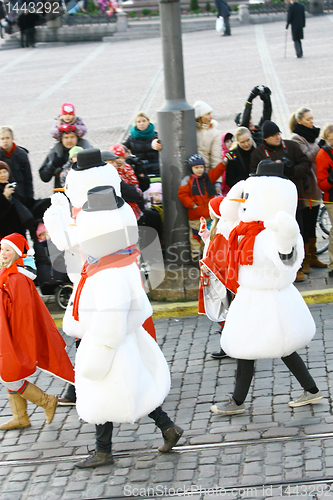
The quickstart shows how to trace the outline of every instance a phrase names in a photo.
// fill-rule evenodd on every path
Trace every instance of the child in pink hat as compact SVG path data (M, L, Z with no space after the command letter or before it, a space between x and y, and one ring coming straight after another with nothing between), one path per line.
M73 104L69 103L62 103L60 114L51 130L51 136L56 140L60 141L62 133L67 133L74 132L80 139L86 134L87 130L86 126L83 122L81 118L75 115L75 109Z

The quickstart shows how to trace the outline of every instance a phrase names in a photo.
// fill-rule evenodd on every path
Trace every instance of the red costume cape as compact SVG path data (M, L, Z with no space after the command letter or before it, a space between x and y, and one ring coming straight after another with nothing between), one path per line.
M37 367L47 371L69 382L74 382L74 370L65 350L66 344L56 327L44 303L38 293L32 280L24 275L17 272L16 266L11 266L13 272L9 273L7 269L1 272L1 279L5 273L7 275L0 289L0 377L7 382L16 381L27 377L35 373Z

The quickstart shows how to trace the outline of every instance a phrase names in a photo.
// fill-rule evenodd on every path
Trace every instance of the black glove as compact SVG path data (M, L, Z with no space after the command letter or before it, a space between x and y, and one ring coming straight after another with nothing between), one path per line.
M270 99L271 91L268 87L264 86L263 85L260 95L260 99L263 101L269 101Z
M283 163L284 167L284 174L289 178L293 176L294 174L295 169L295 165L293 161L286 157L283 157L279 160Z
M327 180L332 186L333 184L333 171L331 165L328 170L329 174L327 178Z
M248 101L248 102L252 102L254 98L261 94L261 92L259 86L257 86L253 88L249 96Z
M61 168L64 164L63 158L56 155L52 161L52 164L55 169Z

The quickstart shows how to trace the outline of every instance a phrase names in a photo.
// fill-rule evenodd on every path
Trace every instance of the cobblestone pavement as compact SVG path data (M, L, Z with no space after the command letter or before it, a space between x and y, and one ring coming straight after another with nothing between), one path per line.
M92 470L78 470L74 468L76 458L87 454L87 446L94 448L94 426L79 421L75 408L59 407L51 425L45 425L43 410L28 402L32 425L27 429L3 432L1 436L0 463L0 500L24 500L106 498L125 495L137 496L139 491L155 491L155 496L161 496L161 492L195 488L208 489L267 484L304 478L333 477L333 418L331 414L333 366L333 323L331 305L310 306L317 325L316 336L308 348L300 351L324 396L324 401L292 410L287 403L302 391L281 360L261 360L257 362L254 380L246 402L246 412L238 416L219 416L210 412L211 402L223 400L234 389L235 361L231 359L219 361L211 359L210 353L218 348L219 336L214 325L204 317L156 320L158 341L169 363L172 379L172 388L163 406L168 413L185 431L176 452L168 454L159 454L156 449L162 442L160 432L147 416L134 425L124 424L115 426L113 445L116 460L114 465ZM65 383L43 373L33 378L44 390L60 394ZM5 421L10 413L5 389L0 389L1 422ZM69 340L71 358L74 359L74 344ZM263 498L262 487L258 486L256 496ZM230 498L249 498L233 494ZM266 493L265 499L275 496Z
M172 389L163 407L185 430L177 452L162 456L155 449L161 442L160 433L147 417L134 425L116 425L114 435L115 465L90 471L74 470L75 458L87 454L87 446L94 446L94 426L79 421L74 408L59 408L51 425L45 425L43 411L29 404L32 428L3 432L0 436L0 500L42 500L100 498L144 494L151 487L150 497L160 497L164 487L172 493L172 488L202 488L194 498L218 498L217 492L206 488L259 485L305 478L333 477L333 419L331 413L331 391L333 344L333 316L330 304L309 307L316 320L317 335L308 348L301 352L325 397L321 403L293 410L288 407L289 398L299 395L300 389L280 360L262 360L257 362L255 378L246 403L247 411L242 416L224 417L210 414L210 405L232 392L235 372L235 361L228 359L220 362L210 358L210 352L218 348L219 336L206 317L156 320L158 340L169 363L172 376ZM72 101L88 126L87 138L102 150L123 138L135 112L143 107L156 122L156 111L163 103L163 77L160 38L111 44L103 43L4 51L0 70L2 82L1 105L1 122L14 126L17 143L29 148L37 197L51 194L51 184L43 184L38 177L38 169L52 144L49 131L63 101ZM200 98L210 103L222 131L234 130L234 116L240 111L251 87L261 83L269 85L273 92L274 118L288 138L287 123L289 112L303 105L313 108L316 126L321 126L332 117L333 89L331 79L332 15L307 19L304 46L305 59L295 60L292 40L288 39L287 56L284 60L284 23L234 28L232 37L222 38L212 31L187 34L183 41L187 99L190 104ZM259 488L252 494L251 490L225 493L222 498L281 498L282 490L277 486L270 491ZM33 380L45 390L60 395L64 383L40 372ZM326 270L313 273L303 287L329 287ZM293 498L318 498L323 496L316 484L313 490L292 490ZM0 422L10 415L5 389L0 388ZM67 338L72 360L75 354L73 342ZM330 495L327 484L322 493Z

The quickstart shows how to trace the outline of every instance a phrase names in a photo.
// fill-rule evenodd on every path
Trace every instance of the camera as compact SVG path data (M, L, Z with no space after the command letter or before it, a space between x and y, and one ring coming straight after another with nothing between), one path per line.
M292 169L294 166L294 164L289 158L285 157L281 157L280 160L283 164L285 168L290 169Z
M14 182L7 185L10 187L11 187L15 188L17 184L17 182Z

